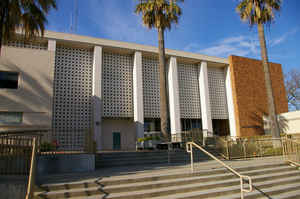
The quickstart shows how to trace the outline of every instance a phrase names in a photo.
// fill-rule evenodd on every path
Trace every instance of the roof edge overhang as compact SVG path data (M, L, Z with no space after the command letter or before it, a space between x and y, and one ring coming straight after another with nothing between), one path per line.
M158 54L158 48L153 46L144 45L126 42L97 38L92 37L73 34L65 33L50 31L45 31L44 38L57 40L59 42L73 43L74 42L89 46L94 46L96 45L104 47L109 47L118 48L129 51L129 52L138 51L156 54ZM173 56L181 58L191 59L194 60L211 62L228 66L229 62L227 58L222 58L194 53L187 52L178 50L166 49L166 56Z

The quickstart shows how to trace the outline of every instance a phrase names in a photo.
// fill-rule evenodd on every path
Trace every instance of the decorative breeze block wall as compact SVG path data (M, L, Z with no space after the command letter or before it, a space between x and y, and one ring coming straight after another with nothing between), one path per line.
M160 89L159 70L159 66L158 59L154 58L147 58L143 57L142 59L143 79L143 89L144 117L147 118L160 118Z
M227 99L226 95L225 80L225 73L224 68L210 67L208 67L208 82L210 99L211 109L212 119L228 119Z
M199 89L198 73L199 73L197 65L190 64L178 63L178 76L179 90L180 108L181 118L185 118L194 119L201 118L201 107Z
M60 147L67 150L70 149L79 150L83 149L87 132L91 127L91 106L92 84L92 75L93 53L91 49L76 48L72 48L61 46L57 46L56 51L55 69L54 78L54 87L53 110L53 135L57 140Z
M103 81L102 79L103 87L103 117L133 117L133 61L133 57L129 55L124 55L104 52L103 55L103 69L102 73Z
M11 40L13 41L8 41L3 44L10 47L23 48L27 48L41 50L46 50L48 49L48 45L47 42L42 43L34 42L27 42L20 40Z

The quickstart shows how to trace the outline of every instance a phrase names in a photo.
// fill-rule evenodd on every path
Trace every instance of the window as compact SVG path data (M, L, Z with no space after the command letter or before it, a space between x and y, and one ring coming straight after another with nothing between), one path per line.
M18 89L18 85L19 73L15 72L0 71L0 88L14 89Z
M16 124L20 124L22 123L23 113L19 112L0 112L0 125L7 125Z
M182 131L189 131L193 129L202 129L202 123L201 119L181 119L181 127Z
M152 119L148 118L150 119L146 118L148 119L144 119L144 131L147 132L157 131L157 132L161 130L160 123L160 119Z

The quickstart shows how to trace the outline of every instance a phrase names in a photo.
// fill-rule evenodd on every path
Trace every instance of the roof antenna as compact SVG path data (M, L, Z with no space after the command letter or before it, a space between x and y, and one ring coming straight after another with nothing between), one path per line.
M76 33L77 31L78 15L79 15L78 6L78 0L74 0L73 3L74 1L74 5L73 10L70 17L70 33Z

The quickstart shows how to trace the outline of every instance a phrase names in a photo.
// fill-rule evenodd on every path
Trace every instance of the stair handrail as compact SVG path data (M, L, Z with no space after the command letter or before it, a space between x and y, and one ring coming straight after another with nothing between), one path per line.
M213 155L197 144L193 142L187 142L186 145L186 151L191 154L191 169L192 173L194 171L193 160L193 146L199 149L209 156L213 159L215 160L227 169L240 178L240 185L241 195L241 199L244 199L244 192L248 193L253 191L252 182L252 180L250 176L243 175L239 173L228 165ZM249 189L245 189L244 186L244 179L248 179Z
M289 157L289 150L288 150L290 145L292 144L299 145L297 146L296 147L296 152L295 150L296 155L300 156L300 151L299 153L298 149L300 145L300 142L297 141L287 137L285 137L284 140L285 140L285 144L283 146L283 154L287 162L289 162L294 165L298 167L300 167L300 163L293 160ZM286 142L290 142L290 144L289 144Z
M33 138L32 152L31 159L30 171L29 173L28 182L27 191L25 199L32 199L33 197L34 190L35 186L36 170L36 165L37 147L37 143L36 138Z

